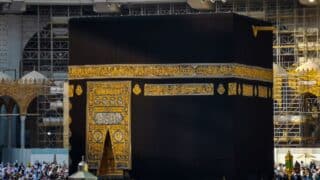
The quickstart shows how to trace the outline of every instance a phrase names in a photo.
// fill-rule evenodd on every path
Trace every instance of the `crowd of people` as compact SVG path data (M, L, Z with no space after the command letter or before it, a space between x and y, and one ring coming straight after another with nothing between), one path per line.
M24 165L25 164L14 162L16 163L0 163L0 179L7 180L39 180L60 179L66 179L68 176L68 166L65 164L51 163L41 162L43 163L37 162L33 164L29 163L30 164Z
M300 163L297 160L294 165L294 167L291 174L288 174L287 172L284 164L279 164L279 165L275 167L275 180L288 180L290 175L291 179L292 180L320 180L320 167L316 166L316 164L315 163L311 161L309 165L304 164L302 160Z
M4 164L3 161L0 165L0 180L36 180L67 179L68 175L69 175L68 168L67 164L63 163L64 164L59 164L55 162L51 163L41 162L43 163L37 162L33 164L30 163L26 165L17 162L13 163L8 163ZM305 165L302 161L300 163L296 160L293 170L291 174L287 174L287 172L284 164L279 164L274 168L275 180L289 180L289 176L291 177L290 180L320 180L320 167L313 162L312 161L309 165Z

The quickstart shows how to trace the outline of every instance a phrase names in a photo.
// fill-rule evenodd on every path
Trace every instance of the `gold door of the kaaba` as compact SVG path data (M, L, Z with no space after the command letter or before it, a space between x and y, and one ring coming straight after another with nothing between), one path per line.
M92 81L87 83L87 98L86 139L86 155L90 168L97 169L97 172L100 176L122 174L124 169L131 169L131 118L130 114L131 110L131 81L104 81L94 82Z

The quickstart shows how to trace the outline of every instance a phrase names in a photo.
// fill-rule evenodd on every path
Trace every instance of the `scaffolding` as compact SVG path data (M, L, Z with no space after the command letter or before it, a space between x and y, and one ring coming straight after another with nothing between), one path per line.
M75 15L80 16L83 8L77 7L30 6L23 18L28 19L31 23L23 23L23 31L27 33L33 32L30 39L25 44L25 45L22 57L21 72L22 75L35 70L41 73L50 79L51 83L46 94L44 94L38 97L35 108L38 116L32 117L36 122L36 129L34 135L37 137L30 146L44 148L56 148L67 147L64 142L65 136L64 120L65 116L63 112L63 104L66 94L64 91L64 84L67 80L67 68L69 56L68 28L67 23L70 16Z
M298 83L298 77L294 75L293 76L289 75L284 69L284 73L276 73L275 71L274 78L274 123L274 141L277 146L302 145L302 130L303 118L301 108L301 97L298 90L299 88Z
M305 107L306 102L303 96L304 90L311 88L311 86L318 86L315 84L309 84L306 76L295 71L297 67L309 61L314 61L318 63L319 59L319 7L313 7L305 8L293 3L292 7L281 8L281 5L276 5L275 14L268 17L272 21L276 22L277 30L275 33L274 44L274 62L286 72L282 74L275 74L274 81L274 97L275 101L274 112L274 138L276 147L291 146L316 146L318 142L316 142L309 132L307 128L311 119Z
M63 97L63 85L56 83L47 88L49 89L47 94L41 96L41 99L38 100L38 108L40 116L38 118L38 147L46 148L63 147L63 101L62 103Z

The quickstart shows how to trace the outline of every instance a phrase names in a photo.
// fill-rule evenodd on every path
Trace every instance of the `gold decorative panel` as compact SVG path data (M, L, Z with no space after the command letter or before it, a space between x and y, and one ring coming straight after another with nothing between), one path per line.
M77 84L76 89L75 91L78 96L81 96L83 92L83 90L81 86L82 85L78 85Z
M253 91L253 85L243 84L243 89L242 90L243 96L254 96Z
M268 98L268 88L264 86L260 86L259 85L258 90L259 97L266 98Z
M209 63L205 64L124 64L102 65L93 65L73 66L69 66L69 79L99 79L122 78L144 78L148 79L175 78L235 78L253 80L269 82L273 82L273 76L272 69L270 69L234 63Z
M237 83L229 83L228 86L228 95L237 95Z
M144 87L144 95L147 96L176 96L195 95L214 95L214 85L211 83L188 83L190 84L184 83L186 84L145 84Z
M219 84L217 90L218 94L223 95L225 92L226 91L224 85L223 84Z
M122 169L131 169L131 124L131 118L130 114L131 108L131 81L104 81L102 82L87 82L87 118L86 123L87 127L86 142L86 155L90 168L97 169L104 153L105 142L108 131L109 133L111 141L112 153L114 156L115 167L117 170Z
M276 32L276 28L273 26L255 26L253 25L252 27L253 35L256 39L257 36L259 31L272 31L273 33Z
M133 89L133 93L136 95L140 95L141 91L142 91L139 85L140 84L135 84Z

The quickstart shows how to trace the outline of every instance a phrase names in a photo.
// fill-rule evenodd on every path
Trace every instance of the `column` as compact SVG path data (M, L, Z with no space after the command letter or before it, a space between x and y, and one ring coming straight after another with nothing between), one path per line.
M8 144L6 144L7 132L8 130L7 129L8 125L7 118L4 116L6 113L5 105L1 105L0 112L1 115L0 120L1 121L0 124L0 130L1 128L0 135L0 146L4 146Z
M19 109L17 104L14 104L12 112L12 116L10 116L11 126L11 147L13 148L17 148L17 135L18 137L17 131L18 131L16 127L19 115L18 117L17 114L19 114Z
M25 148L25 121L26 117L25 115L21 115L20 118L21 123L19 124L21 125L20 130L20 138L21 148Z
M12 147L12 141L11 143L12 135L12 120L11 122L12 119L8 116L6 116L6 120L8 121L8 142L7 147L10 148Z
M17 123L18 119L17 121L17 117L16 115L12 115L11 117L10 115L11 129L11 146L12 148L16 148L17 146L17 139L16 141L17 135L17 131L16 127ZM15 114L15 112L12 113Z

